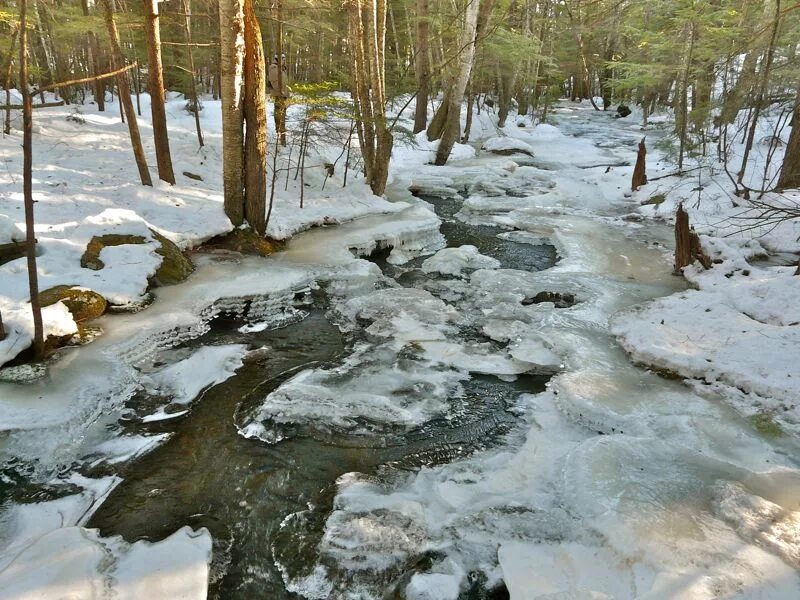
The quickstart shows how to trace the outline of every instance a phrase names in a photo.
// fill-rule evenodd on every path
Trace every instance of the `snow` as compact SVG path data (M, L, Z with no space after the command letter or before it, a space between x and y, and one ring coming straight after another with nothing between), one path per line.
M111 303L124 307L139 307L144 303L149 280L163 260L150 230L156 231L185 249L190 249L233 228L222 209L220 102L204 99L200 115L206 146L197 148L193 115L184 110L186 99L170 93L167 109L173 163L178 182L171 186L154 178L154 187L140 186L126 128L119 120L112 105L103 114L93 105L55 107L36 111L33 147L33 182L40 291L58 285L81 286L99 293ZM298 205L300 181L288 178L276 184L276 194L267 233L271 238L283 240L312 227L340 223L370 214L398 212L406 207L374 196L357 173L350 173L348 187L342 190L344 170L340 164L333 177L327 177L322 164L336 158L339 149L323 144L306 158L309 166L303 180L304 198L302 210ZM0 344L0 367L31 344L32 317L25 308L28 295L26 263L23 257L0 266L0 312L12 339ZM24 223L20 146L21 132L0 138L0 159L9 167L0 174L0 243L24 239L20 228ZM144 243L103 248L100 257L106 267L96 271L80 267L80 259L93 235L124 234L144 237ZM149 120L149 97L143 93L140 125L149 165L156 164ZM67 117L77 110L85 123L68 122ZM47 315L44 326L57 328L54 315ZM184 171L201 176L201 182L184 176ZM277 168L294 172L279 161Z
M475 246L469 245L464 245L457 248L444 248L431 257L425 260L422 265L422 271L428 273L437 272L442 274L460 276L464 270L491 269L500 267L500 262L493 258L481 254Z
M487 140L483 143L482 148L487 151L499 154L514 154L518 153L533 156L535 151L532 146L521 139L503 135L491 138Z
M692 199L697 180L669 178L627 196L639 127L595 113L585 104L559 104L554 125L495 128L486 110L475 123L475 140L531 149L535 156L479 157L471 146L456 146L460 162L443 167L428 165L434 146L421 136L395 148L388 204L357 185L333 192L338 179L321 188L321 173L309 174L308 213L293 207L297 197L279 195L273 234L286 237L311 226L370 215L332 228L319 228L294 236L280 255L262 258L199 257L197 273L181 285L155 290L155 303L142 313L103 317L104 336L49 366L48 379L24 386L0 382L4 456L36 465L33 480L47 481L81 459L110 464L132 460L167 438L159 436L126 436L110 429L125 402L144 389L186 408L203 390L232 376L246 355L244 345L205 346L188 353L178 345L207 331L209 320L224 310L248 316L243 332L257 332L300 317L292 299L324 285L331 303L331 319L354 340L338 363L310 366L282 383L236 423L244 437L275 444L301 429L312 436L395 436L462 412L465 383L477 372L509 379L531 372L552 375L545 392L518 396L507 411L516 417L511 431L492 448L439 465L341 475L321 539L305 576L286 580L287 589L311 598L381 597L387 590L374 582L399 581L407 598L458 598L479 578L487 590L504 582L512 597L719 598L795 599L800 591L800 470L797 463L798 389L791 376L798 363L798 279L792 269L754 261L765 250L797 251L796 223L788 223L756 242L716 226L732 216L728 195L709 195L690 213L716 266L708 272L687 267L685 280L671 275L667 219L679 201ZM102 588L124 597L205 597L211 535L182 528L162 542L129 544L81 527L118 480L93 480L73 479L80 492L46 503L7 506L1 515L0 589L28 598L50 584L80 597ZM98 285L121 301L135 300L156 260L151 228L188 247L231 226L220 217L219 179L205 153L193 150L180 156L187 169L201 171L205 181L151 189L74 182L39 201L42 277L98 289L75 277L83 242L98 232L138 232L147 243L105 249ZM551 241L561 257L556 267L537 272L505 268L473 247L446 248L435 213L404 191L410 184L419 193L464 199L457 219L500 228L499 238L534 245ZM17 261L0 269L0 305L18 344L27 343L24 288L4 284L23 280L24 266ZM105 172L116 159L123 178L134 181L120 127L110 116L88 114L86 130L107 147L97 167ZM404 289L362 256L391 247L390 264L453 277ZM542 292L573 293L577 303L567 308L522 302ZM1 180L0 213L19 205L15 183ZM45 318L54 331L75 331L61 304ZM72 157L40 144L43 163L76 167ZM45 110L41 135L64 129L63 112ZM669 380L633 364L632 360L687 377L688 381ZM212 145L220 142L209 104L204 112ZM188 116L185 131L176 126L176 146L189 148ZM660 206L639 204L658 189L667 194ZM651 151L651 167L672 168L659 151ZM172 417L162 410L144 420Z

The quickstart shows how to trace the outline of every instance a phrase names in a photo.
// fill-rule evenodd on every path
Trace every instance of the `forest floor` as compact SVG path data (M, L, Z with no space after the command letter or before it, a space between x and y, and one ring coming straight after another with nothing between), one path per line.
M269 234L288 241L284 250L266 258L223 253L196 255L196 271L183 283L151 290L155 301L142 312L107 315L96 321L105 334L52 360L42 378L24 384L0 381L0 501L0 588L18 596L38 592L96 597L109 586L122 597L203 597L210 582L213 597L381 597L388 588L408 599L467 597L505 586L513 599L543 596L796 598L800 590L799 378L791 373L800 360L797 305L800 277L793 277L799 224L788 222L767 233L733 227L740 215L712 167L695 179L668 177L630 194L630 178L641 132L636 122L595 112L586 104L560 103L549 126L513 122L499 131L486 111L476 118L473 146L460 145L448 167L426 165L432 146L423 140L398 146L386 201L355 182L344 188L341 169L327 182L321 163L335 161L342 148L320 145L304 184L304 209L296 206L300 183L289 177L276 205ZM204 178L148 188L138 187L122 124L85 108L82 123L66 120L72 108L37 110L36 199L43 288L60 284L90 287L120 307L139 303L159 262L153 230L186 249L231 229L221 210L218 127L210 101L202 115L209 146L198 152L190 118L176 98L170 103L175 170ZM683 200L716 266L707 272L690 267L686 280L671 274L671 215ZM24 260L0 265L0 307L20 345L27 334ZM6 173L0 180L0 210L10 239L22 218L17 133L0 143ZM146 242L102 249L100 271L80 268L80 257L93 235L139 234ZM55 332L68 332L75 322L60 302L46 314ZM667 153L650 149L650 177L673 172ZM647 136L664 137L657 123Z

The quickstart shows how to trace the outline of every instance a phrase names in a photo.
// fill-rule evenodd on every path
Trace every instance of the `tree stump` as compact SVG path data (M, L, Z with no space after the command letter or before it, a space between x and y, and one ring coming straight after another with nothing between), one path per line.
M675 235L675 257L674 270L675 274L682 274L683 268L691 264L695 259L706 269L711 269L711 262L709 258L703 250L698 236L693 230L690 225L688 213L684 210L681 202L676 212Z
M639 144L636 162L632 177L631 188L632 191L636 191L643 185L647 184L646 167L646 155L645 138L642 138Z

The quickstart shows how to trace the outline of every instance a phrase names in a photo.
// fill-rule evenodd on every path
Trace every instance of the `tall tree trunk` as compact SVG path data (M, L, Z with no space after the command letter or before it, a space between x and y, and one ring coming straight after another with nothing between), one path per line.
M5 70L4 82L6 101L6 106L3 131L5 135L9 135L11 131L11 98L10 94L12 73L14 45L19 29L17 28L13 31L9 49L9 53Z
M769 44L764 54L764 58L751 119L751 124L749 129L739 172L737 174L737 185L742 185L744 178L749 157L754 141L759 118L765 102L765 98L770 75L781 18L781 0L775 0L775 11L773 19Z
M415 118L413 132L418 133L424 130L427 124L427 107L430 90L431 78L429 58L430 47L429 32L429 0L417 0L415 66L415 72L417 88Z
M120 102L127 120L128 128L140 178L143 185L153 186L148 168L139 130L136 116L131 97L127 71L116 76L118 90ZM114 16L114 11L110 0L99 0L102 6L112 52L111 57L112 71L124 66L126 61L121 49L119 35Z
M220 30L220 92L222 103L224 208L226 214L235 227L241 225L244 219L244 192L243 149L244 143L242 95L244 46L244 21L242 0L219 0Z
M447 161L453 146L460 136L460 112L461 104L471 72L474 60L480 3L480 0L468 0L464 15L459 43L460 51L457 70L442 106L440 106L439 111L445 110L444 124L434 163L438 165L444 165Z
M244 67L244 115L246 126L244 153L245 185L245 219L260 235L266 234L266 174L267 134L266 89L266 68L260 26L254 10L254 0L244 0L244 38L245 44Z
M778 183L778 189L800 188L800 89L798 89L791 124L791 133L785 151L780 177Z
M97 34L93 31L88 31L89 38L90 60L92 71L95 76L100 75L103 71L103 64L101 52ZM98 79L94 83L94 96L98 111L105 112L105 80Z
M27 0L20 0L19 51L19 67L20 71L19 82L23 100L23 190L26 226L26 248L30 298L34 329L33 346L34 356L40 359L44 354L44 343L43 326L38 285L38 274L36 260L36 242L34 228L34 203L32 195L32 102L28 82L28 45Z
M169 145L165 106L165 91L162 66L158 0L144 0L145 28L148 52L148 84L150 97L153 133L155 141L156 155L159 178L171 184L175 184L175 178L173 170Z
M192 47L191 22L191 0L183 0L185 41L187 45L187 54L190 79L190 100L194 108L195 126L199 145L202 149L204 142L200 122L200 102L197 91L197 74L195 70L195 66Z

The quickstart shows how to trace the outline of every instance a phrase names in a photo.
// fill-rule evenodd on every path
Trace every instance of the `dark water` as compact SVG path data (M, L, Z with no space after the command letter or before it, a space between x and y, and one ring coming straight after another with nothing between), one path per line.
M308 308L308 317L286 327L258 333L239 334L240 321L230 316L216 319L208 333L187 346L241 343L269 349L253 354L231 379L206 391L194 404L189 415L160 424L128 424L131 433L170 432L172 437L154 451L115 472L124 479L93 516L88 526L99 528L102 535L121 535L127 540L160 540L184 525L208 528L215 540L210 597L219 599L294 598L285 588L276 560L291 574L305 574L317 560L317 549L335 493L335 481L342 473L354 472L388 474L448 462L498 443L517 421L510 409L519 393L542 391L547 377L525 375L510 383L485 375L464 382L463 395L452 400L460 406L455 417L436 419L408 432L358 437L330 430L323 435L306 427L294 427L292 437L274 445L240 436L236 426L243 414L256 408L273 389L301 369L339 364L357 338L346 339L326 318L323 306ZM430 199L444 221L442 229L450 245L474 244L483 253L499 258L505 267L537 270L554 264L556 256L552 246L532 246L498 239L495 227L470 227L451 218L460 203ZM288 515L302 515L302 526L280 526ZM412 276L404 285L416 285Z

